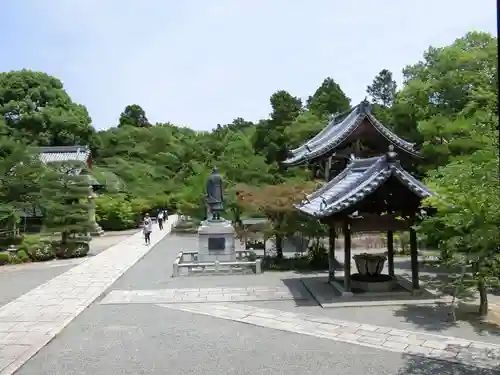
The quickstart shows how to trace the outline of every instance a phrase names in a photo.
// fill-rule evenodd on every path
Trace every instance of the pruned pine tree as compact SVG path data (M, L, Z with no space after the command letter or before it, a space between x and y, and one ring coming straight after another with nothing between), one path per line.
M89 177L85 172L83 163L60 162L50 164L42 186L41 193L42 194L41 205L43 213L43 223L46 230L50 232L61 234L61 241L64 245L72 235L88 233L94 228L90 216L90 205L88 200L90 192Z

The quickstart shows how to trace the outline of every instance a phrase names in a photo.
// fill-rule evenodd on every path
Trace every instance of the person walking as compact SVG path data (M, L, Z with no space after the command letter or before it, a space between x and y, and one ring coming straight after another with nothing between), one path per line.
M160 231L161 230L163 230L163 226L164 216L163 210L160 210L157 216L157 219Z
M146 246L150 244L150 238L152 230L152 221L148 214L146 213L143 224L143 232Z

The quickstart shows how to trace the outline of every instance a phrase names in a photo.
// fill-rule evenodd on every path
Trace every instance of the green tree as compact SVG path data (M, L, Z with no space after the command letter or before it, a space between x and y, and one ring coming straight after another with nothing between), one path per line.
M294 234L298 227L297 212L294 205L304 198L305 194L311 191L312 183L299 183L295 181L289 183L273 185L252 186L241 184L236 187L239 199L238 203L243 210L258 214L267 218L270 225L270 231L267 235L275 237L276 249L276 254L278 258L283 258L283 240L288 236Z
M292 149L298 147L306 141L314 137L318 133L327 125L327 121L314 113L310 111L305 111L298 116L285 130L285 134L290 148Z
M350 99L345 94L338 84L331 78L327 77L313 95L308 97L307 104L308 109L320 118L327 118L346 111L350 109Z
M242 182L251 181L255 184L268 183L272 182L272 176L270 173L270 166L266 163L265 158L261 155L256 154L250 138L241 131L228 133L223 141L226 146L219 157L217 164L224 173L225 177L232 182Z
M0 231L15 229L22 213L33 208L40 198L40 194L41 180L44 174L45 170L34 150L29 149L25 144L11 138L0 135Z
M431 129L433 126L441 128L446 127L439 122L451 124L456 120L463 123L463 119L476 116L476 112L482 112L481 116L489 116L497 111L497 89L498 79L497 64L498 58L497 39L487 33L471 32L456 40L452 45L440 48L430 47L424 55L424 59L416 64L408 66L403 70L404 80L404 87L397 95L392 111L393 115L394 130L405 138L421 142L434 142L441 143L441 137L435 135ZM455 128L462 128L459 132L462 139L469 137L461 125L455 124ZM417 127L420 121L430 121L429 126L424 125ZM443 136L443 142L450 142L449 138ZM455 136L454 132L445 132L451 135Z
M84 166L80 163L61 162L63 163L51 163L42 183L41 194L41 206L43 214L43 225L47 231L61 234L61 240L62 244L66 244L71 235L86 233L90 232L94 227L90 217L90 206L88 199L90 193L89 176L85 173Z
M127 126L144 127L150 127L151 125L148 120L145 113L144 109L140 106L136 104L127 105L124 110L120 115L119 122L119 127Z
M272 111L270 115L270 119L262 121L258 125L254 137L254 147L256 151L262 153L266 158L266 162L269 164L280 162L285 159L288 148L287 140L285 134L286 128L298 117L302 110L302 101L298 98L293 96L286 91L280 90L271 95L270 100Z
M95 131L91 125L91 120L86 108L73 102L65 91L61 82L57 79L44 73L26 70L0 73L0 114L5 120L9 135L17 139L30 143L47 146L73 145L78 144L91 145Z
M426 203L438 211L435 215L424 220L421 226L430 241L438 245L443 254L443 259L452 266L463 266L469 268L463 285L468 288L477 288L480 298L479 314L486 315L488 308L488 300L487 295L488 287L499 286L500 264L500 235L498 229L500 225L500 189L498 147L498 131L492 131L488 137L483 137L483 147L470 155L456 158L447 165L432 172L426 182L439 194L429 199Z
M397 87L396 82L393 78L392 72L386 69L382 69L377 75L374 79L372 84L367 87L367 93L371 96L373 103L376 103L385 107L390 107L393 103L395 98Z

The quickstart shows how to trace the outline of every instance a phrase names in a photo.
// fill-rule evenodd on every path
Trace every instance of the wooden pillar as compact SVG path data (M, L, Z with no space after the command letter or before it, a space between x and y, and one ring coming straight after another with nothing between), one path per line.
M328 282L332 282L334 280L335 272L335 253L336 237L335 226L333 223L329 224L329 246L328 257L329 271Z
M395 276L394 265L394 238L393 234L394 234L392 230L388 230L390 231L387 231L387 242L388 262L388 271L389 275L393 277Z
M412 228L410 228L410 250L411 262L412 284L412 290L417 291L420 289L419 284L419 270L418 257L417 236L416 231Z
M351 293L351 236L350 225L346 219L343 226L344 242L344 286L345 292Z
M324 165L324 176L325 182L331 181L330 180L331 169L332 161L332 156L331 156L327 158Z

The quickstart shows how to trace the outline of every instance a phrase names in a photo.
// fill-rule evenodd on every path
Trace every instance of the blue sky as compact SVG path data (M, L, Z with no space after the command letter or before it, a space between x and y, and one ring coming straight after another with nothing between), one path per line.
M401 70L405 65L417 62L429 45L446 45L471 30L481 30L496 34L496 0L356 0L346 1L324 0L88 0L2 0L0 71L6 71L24 68L46 72L61 79L73 100L87 106L96 128L101 129L116 125L120 113L127 104L139 104L144 108L151 122L170 122L200 130L212 129L217 123L225 124L237 117L253 120L266 117L270 113L269 97L275 90L284 89L304 99L311 94L327 76L333 77L354 102L363 100L367 86L381 69L390 69L401 81Z

